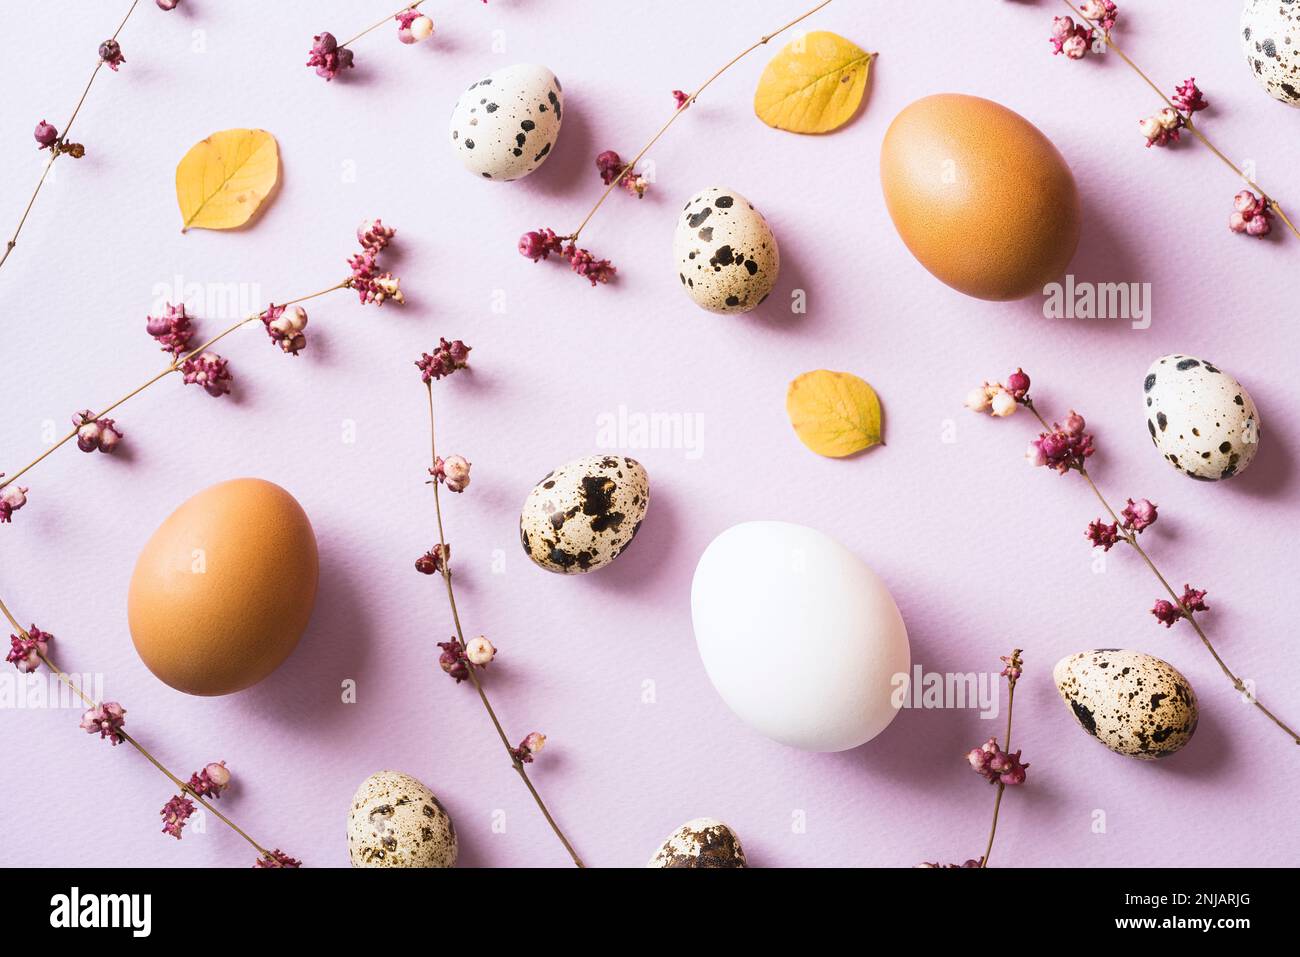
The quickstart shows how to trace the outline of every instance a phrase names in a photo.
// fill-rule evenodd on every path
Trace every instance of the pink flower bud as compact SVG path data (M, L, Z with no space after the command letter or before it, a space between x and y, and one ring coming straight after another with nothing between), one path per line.
M58 139L58 131L54 126L48 123L44 119L35 126L34 136L41 149L47 148L53 145Z
M223 791L227 786L228 788L232 776L230 772L226 767L224 761L210 763L203 769L214 786Z
M1030 377L1025 373L1019 368L1008 377L1004 389L1017 399L1023 399L1028 393L1030 386Z
M1073 410L1071 410L1064 423L1064 428L1066 432L1076 435L1083 433L1086 423L1082 416Z
M170 11L175 9L179 4L181 0L156 0L156 4L158 8L164 11Z
M1042 447L1041 440L1032 440L1028 446L1024 456L1029 465L1036 467L1041 467L1047 465L1047 458Z

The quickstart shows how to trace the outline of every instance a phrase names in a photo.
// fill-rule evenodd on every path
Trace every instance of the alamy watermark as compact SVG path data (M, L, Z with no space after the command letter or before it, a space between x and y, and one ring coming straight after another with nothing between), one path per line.
M924 709L978 709L981 719L997 719L999 712L1000 674L991 672L946 673L936 672L925 672L920 664L914 664L911 673L896 673L891 680L891 703L895 708Z
M596 418L596 447L603 450L633 450L656 449L681 450L687 460L698 460L703 455L703 415L699 413L675 412L646 412L630 411L626 405L619 405L615 412L600 413Z
M1152 318L1152 294L1151 283L1125 282L1105 283L1077 282L1073 274L1067 274L1064 283L1048 283L1043 290L1044 297L1043 316L1050 319L1092 319L1129 321L1133 329L1144 330L1150 327Z

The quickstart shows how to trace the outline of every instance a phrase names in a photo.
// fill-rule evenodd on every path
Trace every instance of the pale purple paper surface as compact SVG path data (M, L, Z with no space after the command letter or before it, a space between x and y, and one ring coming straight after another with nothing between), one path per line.
M259 840L318 866L346 866L345 817L352 791L372 771L400 768L433 787L457 821L463 865L561 865L568 861L514 776L473 693L435 673L436 643L451 633L439 584L411 567L434 538L423 392L411 361L442 334L471 343L475 369L437 386L443 443L476 463L471 491L444 503L466 627L501 646L487 683L512 737L537 728L551 737L533 778L590 865L640 865L683 820L709 814L735 826L756 865L902 865L982 854L994 794L964 765L963 752L1002 728L969 710L905 711L878 740L848 754L801 754L758 737L729 712L709 685L696 653L687 599L696 557L716 533L742 519L788 519L830 531L865 558L889 584L909 625L914 659L930 671L986 671L1014 644L1026 649L1014 739L1032 765L1029 785L1005 799L994 865L1294 865L1300 842L1292 823L1300 774L1295 744L1239 699L1187 627L1166 632L1146 613L1159 589L1134 556L1113 552L1099 575L1081 533L1098 508L1081 482L1024 467L1029 417L992 422L960 408L967 388L1024 364L1048 413L1079 407L1099 434L1095 473L1113 499L1145 494L1162 507L1147 543L1172 580L1209 589L1207 625L1226 658L1280 714L1300 721L1294 617L1297 421L1297 240L1254 242L1225 229L1236 181L1203 147L1144 151L1136 122L1160 104L1115 57L1069 63L1047 47L1053 4L837 3L810 22L880 51L863 115L831 138L804 138L767 129L752 114L751 97L768 49L723 77L652 151L658 181L644 201L614 194L583 238L621 268L617 286L593 290L555 264L530 265L513 250L519 233L543 225L572 230L599 193L592 157L606 147L631 155L672 111L671 89L692 87L755 38L801 12L802 2L431 4L438 37L406 48L387 25L356 45L357 69L328 85L303 65L314 31L351 35L382 15L385 3L186 3L171 15L143 2L121 37L127 65L98 79L74 131L89 155L60 161L1 277L0 470L17 469L74 410L111 401L160 367L142 324L161 283L242 284L252 303L304 294L341 278L357 221L378 214L399 229L397 266L411 297L405 308L361 309L348 292L309 305L311 345L297 360L279 354L256 327L222 343L237 377L236 396L219 401L167 380L120 410L126 453L114 459L62 449L29 475L30 505L0 532L0 594L20 618L56 633L58 658L72 672L100 672L138 737L180 775L224 757L239 783L222 807ZM913 98L945 90L990 96L1034 120L1069 158L1083 194L1086 226L1072 271L1082 280L1151 282L1153 325L1043 319L1040 301L983 304L942 287L909 256L886 217L876 162L886 125ZM321 591L313 624L292 658L263 685L229 698L193 699L161 685L138 661L125 626L126 587L138 549L172 508L208 483L256 474L290 488L311 515L321 546ZM135 752L93 740L77 729L78 709L0 712L3 864L247 866L253 851L215 820L178 844L160 833L157 811L174 789ZM598 416L684 412L702 422L700 450L632 448L651 473L653 504L638 540L613 567L589 577L559 578L532 567L517 544L518 508L531 484L560 462L597 451ZM1300 209L1299 116L1256 87L1238 47L1238 4L1198 2L1187 16L1132 8L1116 36L1165 87L1194 72L1213 105L1203 125L1282 199ZM43 164L29 130L42 116L61 126L124 2L9 8L3 19L0 227L12 227ZM1201 727L1185 752L1158 766L1117 757L1080 732L1049 679L1059 656L1097 646L1133 647L1173 661L1201 696ZM1170 351L1206 356L1247 384L1262 412L1263 446L1251 470L1230 484L1194 484L1159 459L1145 431L1140 384L1149 361ZM681 293L669 252L675 213L695 190L719 183L743 192L770 219L782 245L783 274L768 304L747 318L706 315ZM491 70L523 60L548 64L568 96L558 151L536 176L511 186L475 181L447 148L445 123L459 91ZM174 165L192 142L235 125L271 129L282 148L283 184L251 230L179 234ZM787 381L820 366L853 371L875 384L886 409L887 446L848 462L819 459L797 443L783 409ZM793 289L807 290L808 314L789 314ZM358 704L340 703L343 680L357 681Z

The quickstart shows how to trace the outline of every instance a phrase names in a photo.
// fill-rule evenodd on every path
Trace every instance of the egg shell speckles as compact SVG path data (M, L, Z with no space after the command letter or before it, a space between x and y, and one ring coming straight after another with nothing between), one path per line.
M1212 362L1183 355L1167 355L1153 362L1144 379L1144 405L1149 433L1155 446L1170 464L1193 479L1212 481L1229 478L1245 470L1254 458L1260 442L1259 414L1250 395L1238 381L1220 370Z
M1161 759L1183 748L1190 740L1198 724L1198 702L1190 684L1170 663L1140 652L1115 649L1102 649L1079 653L1059 660L1053 671L1054 682L1081 727L1116 753L1145 760Z
M778 278L780 263L778 244L769 224L747 199L736 191L721 186L702 190L685 205L675 228L673 250L680 282L692 300L707 311L726 314L745 313L759 306L771 292Z
M1242 47L1250 67L1258 82L1274 98L1293 107L1300 107L1300 0L1246 0L1240 22Z
M348 817L348 849L353 867L448 868L455 866L458 847L455 829L450 817L431 790L411 776L395 771L380 771L366 779L354 795Z
M726 824L711 818L696 818L681 826L666 839L647 864L648 868L747 868L746 857L739 838Z
M560 131L563 112L563 93L559 81L548 68L534 64L518 64L497 71L471 85L459 98L452 113L449 132L450 143L466 169L487 180L510 181L527 176L544 163L553 150Z
M525 551L537 565L549 571L570 575L596 570L611 562L628 546L643 522L649 500L648 476L643 466L631 458L608 455L587 457L565 464L551 472L529 493L523 505L520 521L521 542Z

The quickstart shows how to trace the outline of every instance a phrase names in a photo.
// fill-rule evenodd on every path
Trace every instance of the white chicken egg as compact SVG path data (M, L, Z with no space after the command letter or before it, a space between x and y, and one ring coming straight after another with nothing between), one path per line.
M649 502L648 474L638 461L624 456L600 455L574 460L551 471L529 493L521 510L520 531L522 546L532 561L545 570L565 574L585 573L606 566L627 548L642 524Z
M348 816L348 848L353 867L448 868L455 865L458 848L456 832L450 817L431 790L408 774L390 770L378 772L365 780L354 795Z
M717 313L746 313L758 307L771 292L778 278L780 263L778 244L769 224L747 199L736 191L722 186L702 190L686 204L678 218L673 241L673 252L680 282L692 300L706 310Z
M707 674L724 701L747 724L776 741L806 750L828 752L852 749L874 738L892 722L903 700L896 690L907 681L911 651L903 618L884 584L860 558L834 539L814 529L784 522L756 521L735 525L715 538L701 556L692 582L691 607L697 644Z
M1260 439L1259 416L1251 396L1238 381L1206 360L1176 354L1162 357L1151 364L1144 381L1144 403L1149 433L1155 446L1169 463L1193 479L1212 481L1229 478L1245 470L1254 459Z
M553 150L560 131L563 109L563 94L559 81L548 68L534 64L518 64L497 71L471 85L459 98L452 113L449 132L451 146L467 170L485 179L510 182L528 175L544 163Z
M1300 0L1246 0L1240 22L1242 47L1250 67L1260 85L1274 98L1293 107L1300 107Z

